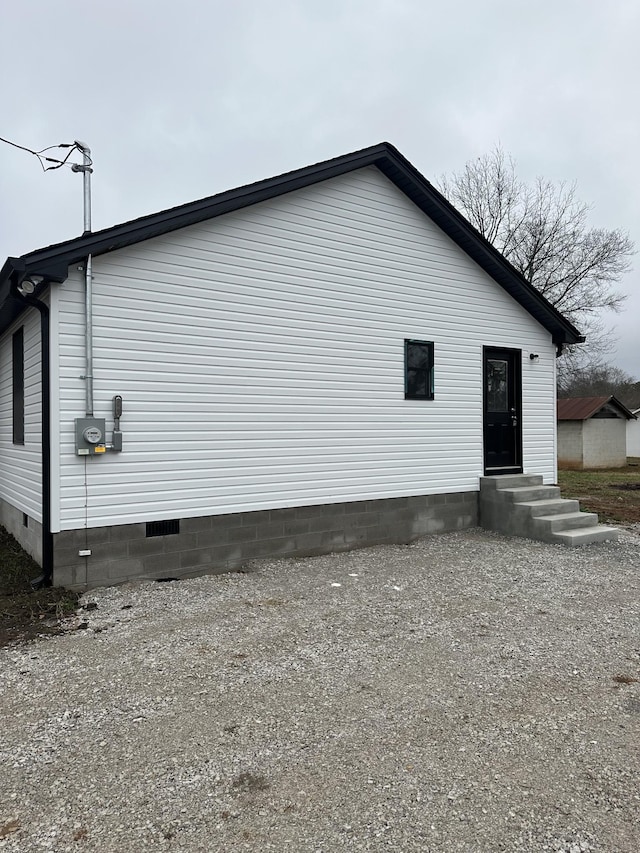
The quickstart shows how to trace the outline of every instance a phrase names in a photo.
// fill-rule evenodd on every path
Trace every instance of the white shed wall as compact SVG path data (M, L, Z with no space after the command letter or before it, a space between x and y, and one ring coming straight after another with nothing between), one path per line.
M640 418L639 420L631 420L627 421L627 437L626 435L627 446L626 450L627 456L634 457L640 457ZM640 409L633 412L639 419L640 417Z
M579 469L583 468L583 428L584 422L580 420L564 420L558 422L557 427L558 451L558 463L560 468Z
M37 310L29 308L0 338L0 498L37 521L41 521L41 393L40 370L40 316ZM23 445L13 444L13 403L12 336L21 326L24 327L25 432Z
M549 334L373 166L125 249L94 258L95 415L110 418L112 394L124 396L124 452L97 458L77 458L73 448L73 419L84 412L84 387L78 376L84 372L82 273L75 269L60 291L61 529L72 529L85 523L85 475L88 499L86 522L91 527L137 521L408 495L476 490L482 472L482 345L523 349L523 420L524 468L555 482L555 353ZM404 338L435 341L435 401L404 401ZM528 352L540 353L539 361L530 362Z
M621 418L594 418L583 422L583 459L584 467L589 469L594 468L623 467L626 463L626 420Z

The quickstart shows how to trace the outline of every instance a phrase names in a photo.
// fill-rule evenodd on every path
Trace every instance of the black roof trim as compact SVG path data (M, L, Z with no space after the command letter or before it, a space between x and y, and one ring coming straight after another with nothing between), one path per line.
M50 281L64 281L68 265L83 260L88 254L97 255L112 251L249 206L366 166L374 165L384 174L539 322L551 333L556 344L577 343L584 340L579 331L559 312L490 244L473 227L392 144L384 142L374 146L271 178L149 215L31 252L18 259L9 258L0 272L0 329L6 327L8 316L5 307L11 277L19 272L21 276L38 273Z

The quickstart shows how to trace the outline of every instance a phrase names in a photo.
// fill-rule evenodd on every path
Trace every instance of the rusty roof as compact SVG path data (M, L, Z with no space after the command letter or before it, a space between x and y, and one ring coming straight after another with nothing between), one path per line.
M626 419L634 419L637 417L631 412L613 395L608 396L567 398L561 398L557 400L557 420L585 420L592 417L604 408L605 405L609 404L618 410Z

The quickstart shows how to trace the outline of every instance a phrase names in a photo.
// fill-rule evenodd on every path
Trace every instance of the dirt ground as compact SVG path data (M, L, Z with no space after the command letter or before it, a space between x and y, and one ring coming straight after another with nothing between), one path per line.
M582 510L598 513L601 522L610 522L614 524L631 525L640 523L640 459L628 459L629 464L625 468L579 471L562 470L558 472L558 482L562 491L562 497L579 499Z
M58 587L33 591L30 581L41 574L41 569L35 562L20 546L13 537L0 526L0 647L19 641L26 641L42 635L59 633L61 629L61 620L75 612L79 595Z

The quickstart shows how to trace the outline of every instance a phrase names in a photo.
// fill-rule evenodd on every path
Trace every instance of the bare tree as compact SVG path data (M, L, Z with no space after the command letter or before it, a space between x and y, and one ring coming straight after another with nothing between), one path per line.
M604 328L601 317L603 310L621 311L626 296L614 287L629 268L635 245L622 229L610 230L588 227L589 206L577 200L575 184L554 184L540 177L531 185L518 180L514 160L497 146L492 152L467 163L462 172L442 177L438 186L450 202L465 215L480 233L500 251L511 264L559 310L588 337L588 345L578 352L569 350L562 369L570 374L587 363L598 364L613 343L610 331Z

